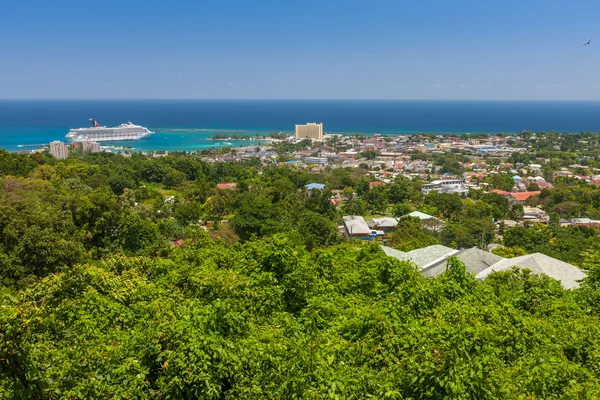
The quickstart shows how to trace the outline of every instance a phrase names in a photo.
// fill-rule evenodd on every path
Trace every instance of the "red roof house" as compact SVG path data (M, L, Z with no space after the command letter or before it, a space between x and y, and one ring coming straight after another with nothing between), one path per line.
M369 184L370 188L372 188L378 186L385 185L385 183L380 181L373 181L375 182L370 182Z
M504 197L508 197L511 193L509 192L497 189L495 189L491 191L491 192L499 195Z
M217 188L219 189L226 190L232 190L236 188L237 184L233 182L229 183L221 183L217 184Z
M519 203L523 203L528 199L531 197L538 195L542 192L539 191L534 191L530 192L516 192L510 193L508 198L510 202Z

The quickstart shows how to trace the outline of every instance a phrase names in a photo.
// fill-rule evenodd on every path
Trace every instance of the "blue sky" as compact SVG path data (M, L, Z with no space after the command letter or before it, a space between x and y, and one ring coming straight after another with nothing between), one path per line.
M230 0L208 1L84 1L0 0L0 98L262 98L314 99L600 99L600 1L511 0L469 1L464 0L378 1L244 1ZM596 36L591 46L581 47L582 43Z

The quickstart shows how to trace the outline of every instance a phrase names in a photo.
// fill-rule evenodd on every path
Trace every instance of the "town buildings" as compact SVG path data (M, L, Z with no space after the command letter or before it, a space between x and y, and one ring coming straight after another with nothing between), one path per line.
M437 191L440 193L457 193L463 195L468 193L468 189L463 179L449 179L447 180L436 180L422 186L422 191L425 196L432 191Z
M93 141L84 141L83 144L83 152L86 153L96 153L100 152L100 143Z
M530 192L515 192L509 193L508 199L511 204L513 203L524 204L527 200L528 199L532 197L540 194L540 191L534 191Z
M500 195L508 199L509 203L514 204L524 204L528 199L541 193L540 191L522 192L509 192L495 189L490 192Z
M231 182L227 183L219 183L217 184L217 188L223 190L232 190L236 189L237 185L238 184L234 182Z
M380 218L375 218L367 223L369 227L373 230L378 231L383 231L384 234L383 239L386 242L391 239L391 235L395 232L398 222L395 218L387 217Z
M582 226L590 228L600 228L600 220L595 220L588 218L570 218L566 219L561 219L559 222L561 226Z
M60 159L65 159L67 158L69 153L68 146L62 142L60 141L54 141L49 144L50 149L50 152L55 158Z
M547 222L547 213L543 210L537 207L523 207L523 213L524 211L523 219L529 220L533 222Z
M300 140L305 139L310 139L314 140L319 141L323 140L323 123L316 124L318 123L308 123L304 125L295 125L295 138Z
M350 216L346 216L342 217L342 220L346 237L366 241L378 241L383 243L385 234L384 231L371 229L365 220L362 216L357 216L354 215Z
M419 218L424 228L434 231L440 231L445 225L445 221L441 219L428 214L418 211L414 211L404 216L399 219L407 217Z
M328 163L328 158L324 157L306 157L304 160L304 162L308 165L323 165Z

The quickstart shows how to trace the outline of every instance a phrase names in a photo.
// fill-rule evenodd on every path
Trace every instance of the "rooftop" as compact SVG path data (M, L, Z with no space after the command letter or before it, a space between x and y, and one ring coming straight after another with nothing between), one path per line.
M515 200L520 201L524 201L532 197L540 194L540 191L534 191L532 192L514 192L510 193L510 196L514 198Z
M398 222L395 218L387 217L383 217L381 218L374 218L370 221L373 225L380 226L390 226L394 227L397 226Z
M371 234L371 230L366 222L362 216L343 216L343 220L347 230L350 235L357 234Z
M414 211L410 213L405 216L416 217L422 220L437 218L435 217L430 215L419 211Z
M446 257L458 251L442 245L435 245L427 247L413 250L407 253L401 252L386 246L381 246L385 253L400 260L404 260L411 261L421 269L431 263L443 257Z
M497 189L495 189L490 192L497 194L501 196L509 196L511 194L510 192Z
M316 183L310 183L305 186L307 190L312 190L314 189L321 190L325 188L325 186L324 184Z
M222 189L235 189L237 185L236 183L232 182L230 183L219 183L217 184L217 188Z
M400 260L407 260L406 256L407 254L408 253L404 252L394 249L391 247L385 246L381 246L382 249L386 255L396 258Z
M465 249L459 251L453 256L456 257L465 264L466 270L468 272L475 275L488 268L498 262L504 260L504 258L489 252L480 249L474 246L473 248ZM442 260L423 269L422 274L427 277L433 277L441 275L447 268L447 258Z
M541 253L536 253L528 255L502 260L482 271L475 277L485 279L490 273L510 270L514 267L522 268L526 268L539 275L544 274L552 278L560 281L563 286L568 289L579 287L579 281L585 278L586 274L577 267L567 263L545 255Z
M475 247L469 249L455 250L439 244L407 252L402 252L386 246L380 246L387 255L403 261L410 261L418 267L424 277L436 277L446 271L448 258L452 256L456 257L465 264L467 272L474 274L479 279L485 279L490 273L510 270L514 267L528 269L538 275L546 275L561 282L564 288L568 289L577 288L581 280L586 277L585 273L577 267L557 259L538 253L507 259Z
M458 184L463 183L465 182L461 179L445 179L443 180L435 180L430 183L430 185L438 185L443 183L454 184ZM426 185L427 184L423 185L426 186Z

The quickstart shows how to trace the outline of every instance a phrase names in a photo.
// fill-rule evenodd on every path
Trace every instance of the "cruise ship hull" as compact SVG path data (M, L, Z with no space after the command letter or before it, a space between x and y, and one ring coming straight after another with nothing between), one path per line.
M129 123L120 125L119 127L109 128L102 126L96 126L88 128L71 129L66 136L67 139L72 142L80 142L93 141L97 142L116 141L124 141L144 139L150 136L153 132L142 126L135 125L129 122ZM93 121L97 124L95 120Z

